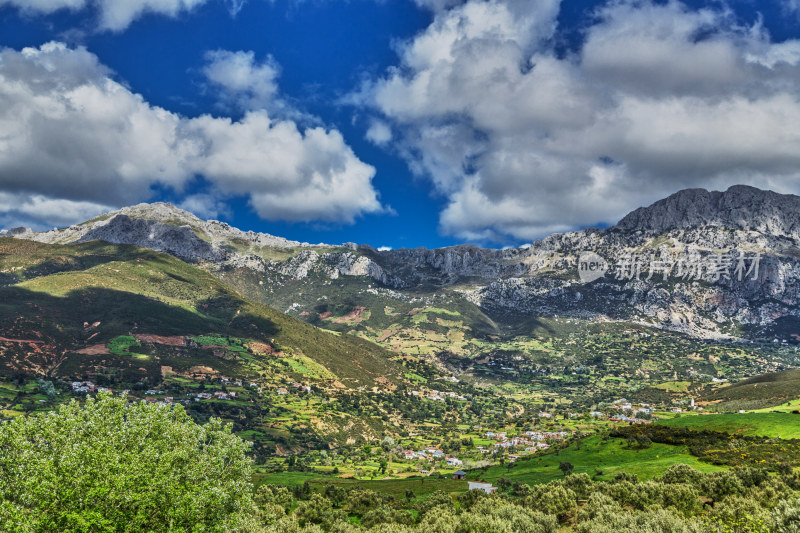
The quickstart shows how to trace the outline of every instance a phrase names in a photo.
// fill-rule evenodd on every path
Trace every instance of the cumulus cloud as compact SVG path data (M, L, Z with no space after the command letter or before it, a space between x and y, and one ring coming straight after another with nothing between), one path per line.
M350 223L361 214L383 210L371 182L376 170L358 159L338 131L316 127L303 129L290 120L275 120L264 109L245 113L239 121L207 115L187 118L151 104L112 78L112 74L86 48L71 49L60 43L49 43L40 48L0 49L0 193L21 195L31 204L35 198L102 205L123 205L149 198L153 187L168 187L178 192L197 175L203 175L221 195L245 195L257 213L265 219L301 221L319 220ZM52 216L44 208L39 216Z
M247 113L239 122L206 116L187 121L186 134L188 139L203 139L203 149L193 167L212 181L223 191L236 194L248 194L253 208L264 219L300 221L319 220L352 223L359 214L366 212L377 212L382 209L371 183L375 169L359 160L338 131L316 127L301 131L293 121L273 121L264 110Z
M203 69L203 73L210 83L220 90L224 99L242 109L250 109L267 108L274 103L278 91L277 80L280 73L280 67L270 55L261 63L256 62L254 51L237 51L217 50L207 52L205 56L206 64Z
M385 145L391 141L392 135L391 127L385 122L381 120L372 119L370 125L364 137L369 141L379 146Z
M629 210L687 186L722 188L738 182L771 187L784 192L798 192L800 135L795 125L800 117L800 99L796 89L800 76L800 41L773 42L760 24L744 28L726 7L693 10L678 2L614 1L597 10L580 49L566 56L555 51L559 2L471 1L457 5L419 0L436 12L432 25L400 47L400 64L359 92L360 102L382 113L396 134L398 145L413 172L429 177L447 203L440 216L441 231L472 240L532 239L554 231L601 223L614 223Z

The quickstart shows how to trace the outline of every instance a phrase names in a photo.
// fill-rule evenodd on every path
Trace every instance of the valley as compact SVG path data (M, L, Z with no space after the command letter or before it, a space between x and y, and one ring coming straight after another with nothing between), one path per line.
M753 466L784 476L800 467L798 369L800 362L794 298L796 259L781 253L773 257L787 295L768 301L752 287L745 293L730 285L675 282L666 296L656 282L601 280L582 285L562 250L543 265L526 267L550 245L540 242L527 249L496 251L467 247L448 250L379 252L364 245L308 245L239 231L219 223L200 221L172 206L138 206L76 226L43 234L19 231L0 237L0 419L11 420L108 393L170 409L180 408L201 425L219 418L250 445L255 486L289 486L296 498L370 491L420 506L444 493L462 497L471 483L488 483L510 496L528 494L523 486L559 484L566 473L584 475L594 483L659 480L675 464L690 465L700 476ZM686 301L680 294L696 290L716 295L718 304L730 297L751 311L733 318L707 306L707 300ZM646 309L678 310L693 323L666 322ZM504 303L478 295L518 287ZM774 320L753 317L769 307Z

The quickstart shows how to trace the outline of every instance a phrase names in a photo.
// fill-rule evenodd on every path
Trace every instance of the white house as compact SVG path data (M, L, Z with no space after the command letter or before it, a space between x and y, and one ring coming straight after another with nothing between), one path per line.
M472 481L468 481L469 490L481 490L488 494L492 494L498 490L498 488L491 485L491 483L478 482Z

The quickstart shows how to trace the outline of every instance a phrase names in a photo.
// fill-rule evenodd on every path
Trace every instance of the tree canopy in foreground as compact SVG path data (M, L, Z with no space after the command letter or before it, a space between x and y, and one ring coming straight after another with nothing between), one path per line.
M182 408L143 402L130 404L125 399L101 393L96 400L90 398L82 405L74 401L50 412L17 418L0 426L0 531L225 531L236 528L237 522L252 511L251 462L247 455L249 445L236 436L217 418L202 426L192 421Z

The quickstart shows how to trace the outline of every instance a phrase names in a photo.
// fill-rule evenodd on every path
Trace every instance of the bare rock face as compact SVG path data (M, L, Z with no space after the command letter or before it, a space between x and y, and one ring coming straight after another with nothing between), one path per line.
M276 270L281 274L292 278L298 280L306 278L319 265L320 259L319 254L313 251L303 251L296 256L282 263L276 265Z
M129 244L168 253L185 260L194 261L221 262L225 260L227 255L225 251L199 238L189 226L174 226L153 220L135 219L123 214L118 214L103 224L95 227L85 233L78 241L102 240L115 244Z
M777 237L800 238L800 197L793 195L784 195L747 186L740 185L731 187L726 192L708 191L701 189L687 189L674 194L647 207L640 208L627 215L614 228L630 231L639 230L661 232L676 229L684 229L711 226L733 229L750 230Z
M350 276L367 277L387 286L399 288L404 284L398 279L386 274L383 268L368 257L350 251L326 253L321 254L311 250L304 250L297 255L283 262L271 263L267 269L276 271L282 275L297 280L308 278L311 274L316 273L331 279L338 279L341 275Z

